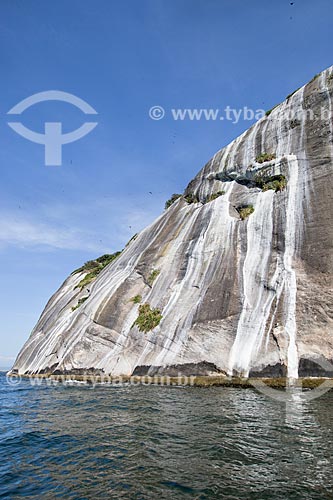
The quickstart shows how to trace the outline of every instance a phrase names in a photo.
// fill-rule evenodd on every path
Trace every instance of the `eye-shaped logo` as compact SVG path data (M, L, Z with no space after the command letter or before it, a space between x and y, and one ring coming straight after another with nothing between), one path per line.
M33 142L44 145L45 149L45 166L58 166L62 164L62 145L76 141L91 132L96 126L98 122L87 122L77 129L69 133L62 134L62 122L46 122L44 128L45 134L38 133L29 129L19 122L8 122L8 125L16 132L23 137ZM46 101L60 101L69 103L80 109L85 114L97 115L97 113L88 103L74 95L61 91L45 91L33 95L23 100L12 108L7 114L12 115L16 114L19 115L27 109L35 104Z
M259 391L270 398L280 402L284 402L287 406L288 410L288 404L294 401L296 396L296 400L303 402L310 401L318 398L327 392L333 389L333 378L327 378L323 375L320 384L313 383L315 387L311 390L304 392L302 390L303 383L302 379L294 379L286 386L284 391L270 387L264 383L264 381L260 379L249 379L250 383ZM323 374L328 373L330 377L333 372L333 364L323 358L308 358L313 364L321 368Z

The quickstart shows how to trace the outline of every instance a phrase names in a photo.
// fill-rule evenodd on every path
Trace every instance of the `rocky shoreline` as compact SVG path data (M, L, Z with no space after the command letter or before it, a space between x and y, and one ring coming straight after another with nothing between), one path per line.
M130 376L117 376L86 374L53 374L49 373L39 374L27 374L19 375L8 371L7 377L26 379L39 379L59 383L78 382L95 385L98 384L104 384L118 386L123 385L138 385L181 386L204 387L206 388L213 387L253 388L263 383L268 387L279 389L284 389L290 386L290 379L285 377L273 378L249 378L218 376L187 376L181 375L177 377L171 377L167 375L141 376L134 375ZM291 386L304 389L314 389L329 381L333 389L333 378L324 377L305 377L293 380Z

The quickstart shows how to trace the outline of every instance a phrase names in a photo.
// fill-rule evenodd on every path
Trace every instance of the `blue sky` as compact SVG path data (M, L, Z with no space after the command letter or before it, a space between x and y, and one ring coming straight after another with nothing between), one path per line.
M237 125L227 121L174 121L169 110L173 108L239 108L268 109L331 64L331 21L333 17L333 2L329 0L278 0L58 0L54 2L42 0L2 0L0 4L0 62L1 66L0 137L0 237L1 283L0 366L9 366L36 322L47 300L71 271L90 258L120 249L132 235L152 221L163 209L165 200L174 192L182 192L189 181L212 155L247 128L252 122L241 120ZM33 94L48 90L60 90L74 94L88 102L98 113L96 129L82 140L63 146L63 164L59 167L45 167L43 147L23 139L8 127L6 113L21 100ZM66 103L50 102L33 106L19 118L29 128L42 132L45 121L62 121L65 133L78 127L86 120L81 112ZM156 121L149 119L148 110L155 105L163 106L167 112L164 120Z

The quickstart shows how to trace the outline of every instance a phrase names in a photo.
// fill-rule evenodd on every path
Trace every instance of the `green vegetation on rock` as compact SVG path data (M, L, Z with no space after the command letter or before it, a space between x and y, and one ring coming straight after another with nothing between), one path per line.
M100 271L100 269L96 268L95 270L87 274L79 283L75 288L79 288L83 289L84 287L88 285L96 278Z
M153 283L157 277L160 273L160 270L158 269L153 269L148 277L147 281L150 286L152 286Z
M206 202L207 203L211 202L212 201L213 201L219 197L225 194L225 191L217 191L217 192L212 194L207 197Z
M262 153L256 157L256 162L261 163L262 163L273 160L277 157L276 156L274 153Z
M165 205L165 209L168 209L175 201L181 197L183 196L180 194L172 194L172 196L166 201Z
M237 206L237 210L240 216L241 220L245 220L247 218L254 212L254 209L253 205L246 205L238 207Z
M87 272L86 276L83 278L75 288L81 288L81 289L91 283L104 268L118 257L122 253L119 251L112 254L105 254L98 258L87 262L80 268L74 271L71 275L81 272Z
M139 315L133 324L133 326L138 326L138 329L142 332L148 332L154 329L160 322L162 318L161 311L157 308L151 309L150 304L146 303L139 306Z
M105 267L118 257L121 253L121 251L119 251L112 254L105 254L102 256L96 259L96 262L101 265L102 265L103 269Z
M185 195L185 199L188 204L198 203L199 201L198 197L192 193L189 193L186 197Z
M318 74L314 75L314 76L310 81L309 83L311 83L315 81L320 75L321 74Z
M287 184L287 180L285 176L283 175L274 175L276 176L262 177L257 176L255 180L257 186L264 191L270 190L274 190L276 192L280 192L284 190L286 188Z
M100 267L104 267L114 260L114 259L120 255L121 251L119 251L112 254L105 254L101 256L94 260L87 261L84 265L77 269L72 272L72 275L82 272L93 270Z
M135 240L138 235L138 233L135 233L126 244L125 247L127 247L131 242Z
M272 112L273 110L279 106L279 104L276 105L272 108L270 110L266 111L265 115L268 117Z
M72 307L72 311L74 311L82 305L89 297L90 296L87 296L80 298L78 301L77 305Z
M299 90L301 89L299 88L298 88L295 90L286 97L287 101L288 100Z
M95 260L89 260L91 261L87 261L84 265L79 268L75 270L71 273L72 275L77 274L81 272L88 272L88 271L96 268L96 264L97 265Z
M132 302L136 304L141 302L142 300L142 296L139 294L138 294L134 296L129 300Z

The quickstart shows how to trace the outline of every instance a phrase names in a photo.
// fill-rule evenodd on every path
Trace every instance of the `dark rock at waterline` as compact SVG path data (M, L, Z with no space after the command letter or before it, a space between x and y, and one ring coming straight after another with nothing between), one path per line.
M167 366L166 367L160 366L137 366L131 375L136 376L143 376L147 375L151 376L158 375L163 375L172 377L183 376L199 376L222 375L226 375L226 373L220 370L212 363L206 362L205 361L198 363L189 363Z
M287 375L287 369L286 365L279 363L274 364L276 365L268 365L263 368L258 370L254 369L250 371L249 376L249 377L254 378L273 378L286 377Z
M333 378L333 360L328 361L324 358L311 359L301 358L299 365L299 377L326 377Z

